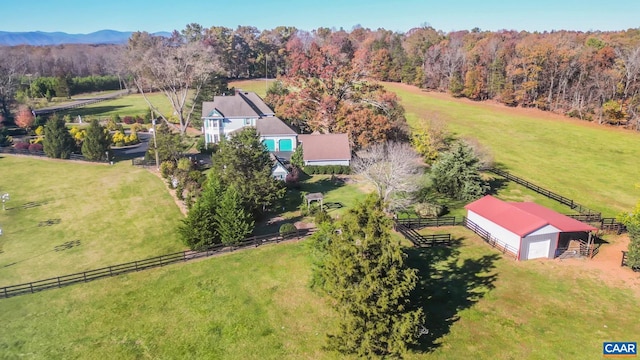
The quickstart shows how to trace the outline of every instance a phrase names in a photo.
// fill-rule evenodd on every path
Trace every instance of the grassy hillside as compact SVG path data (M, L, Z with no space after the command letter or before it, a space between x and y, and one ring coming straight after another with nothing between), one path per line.
M319 359L344 357L323 350L324 334L331 329L335 316L323 299L309 290L310 260L304 243L288 243L257 248L192 263L181 264L24 296L0 300L0 321L3 325L0 348L8 358L28 355L34 359L69 358L101 358L108 352L110 359L151 358L286 359ZM602 341L635 339L640 333L640 311L632 294L591 279L571 267L543 261L517 262L506 260L464 229L453 229L458 238L466 238L462 247L451 249L409 250L409 262L421 271L420 294L427 316L430 333L410 359L468 359L471 353L477 359L595 359L601 357Z
M0 224L4 232L0 239L0 285L8 285L76 272L181 250L185 247L178 240L175 229L182 215L159 178L145 170L133 167L128 163L120 163L113 166L12 156L1 156L0 161L3 176L0 176L0 191L9 193L11 198L7 205L7 211L0 211Z
M127 116L134 116L138 115L143 116L149 112L149 106L141 94L132 94L115 99L101 102L75 109L62 113L62 115L69 114L74 119L79 115L83 117L88 117L101 118L113 116L117 114L122 117ZM154 105L158 107L163 114L168 117L174 113L166 96L160 93L152 93L147 96Z
M457 99L444 94L427 92L412 86L395 83L385 83L386 88L395 92L401 98L410 126L423 127L423 120L436 118L446 121L448 129L460 137L473 136L490 149L499 165L517 175L596 210L604 212L605 216L613 216L622 211L627 211L633 207L640 197L640 189L635 185L639 183L640 163L636 154L640 154L640 134L629 131L606 127L564 117L546 112ZM231 83L237 87L264 95L264 81L257 80Z
M441 94L428 93L411 86L387 83L386 87L398 94L407 113L407 119L412 126L419 127L423 119L437 118L445 120L450 130L460 137L469 136L474 137L491 149L496 161L514 174L575 200L591 208L602 211L608 216L615 216L618 212L628 210L633 207L640 197L640 190L636 186L640 165L636 155L640 152L640 134L591 124L538 111L507 108L503 106L454 99Z

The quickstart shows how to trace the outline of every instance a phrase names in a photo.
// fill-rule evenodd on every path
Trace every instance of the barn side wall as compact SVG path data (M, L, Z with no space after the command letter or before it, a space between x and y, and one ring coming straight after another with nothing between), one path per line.
M467 218L471 221L479 226L483 229L490 233L493 237L515 249L520 249L520 236L510 231L491 221L472 211L468 210L467 213Z

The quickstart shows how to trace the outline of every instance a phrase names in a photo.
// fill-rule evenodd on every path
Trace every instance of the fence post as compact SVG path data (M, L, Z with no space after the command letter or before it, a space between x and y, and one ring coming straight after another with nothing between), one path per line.
M8 298L7 287L4 287L4 297L7 298Z
M30 283L30 288L32 294L34 292L33 287L33 283Z
M624 267L625 263L625 251L620 251L622 252L621 267Z
M83 276L85 283L87 281L86 274L86 272L83 272Z
M57 277L58 288L59 287L61 287L60 281L60 277Z

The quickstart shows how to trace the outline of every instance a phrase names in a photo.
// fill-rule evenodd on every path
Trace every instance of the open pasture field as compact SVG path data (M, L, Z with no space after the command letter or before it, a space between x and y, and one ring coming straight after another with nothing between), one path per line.
M613 216L633 208L640 197L640 188L636 186L640 181L640 163L637 156L640 152L640 133L596 125L591 123L533 109L511 108L491 103L474 102L462 99L457 99L445 94L424 91L416 87L397 83L385 83L385 87L394 92L401 98L409 124L416 129L424 125L424 119L439 119L445 121L449 130L459 137L474 137L490 149L497 163L514 174L596 210L602 211L605 216ZM263 97L265 93L264 79L230 83L235 87L256 92Z
M386 82L387 89L396 92L401 99L411 127L421 127L425 119L440 119L445 121L449 129L459 137L473 136L490 149L498 164L514 174L578 202L590 208L604 212L604 216L613 216L622 211L627 211L633 207L640 197L640 188L636 187L639 181L640 165L637 155L640 151L640 133L601 126L533 109L512 108L490 103L480 103L454 98L444 94L427 92L412 86Z
M4 232L0 239L0 285L5 286L57 276L182 250L184 246L180 243L175 230L182 216L164 185L157 177L145 170L133 167L128 162L118 163L113 166L75 162L2 155L0 159L0 192L10 194L10 199L6 204L7 211L0 211L0 225Z
M141 94L131 94L116 99L100 102L83 107L74 109L61 113L62 116L68 114L75 119L79 115L83 117L91 117L100 119L113 116L117 114L121 117L128 116L134 116L138 115L143 116L149 112L149 107ZM153 104L159 108L166 117L172 116L173 111L170 104L165 95L158 93L152 93L147 96Z
M324 334L331 329L336 316L323 298L308 289L311 263L305 241L266 246L185 264L180 264L35 294L0 300L0 321L3 325L0 348L9 358L28 354L33 359L66 358L95 358L108 353L112 359L149 358L300 359L337 359L343 356L323 350ZM410 264L420 270L419 298L427 316L430 333L410 359L467 359L472 355L479 359L601 359L602 341L637 339L640 334L638 299L628 290L612 287L574 268L547 261L516 262L504 258L467 230L457 227L443 230L450 231L463 242L456 248L407 249Z

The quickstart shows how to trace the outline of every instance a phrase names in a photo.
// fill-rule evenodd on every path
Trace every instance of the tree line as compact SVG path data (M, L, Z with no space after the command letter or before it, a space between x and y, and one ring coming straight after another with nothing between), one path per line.
M592 121L639 128L640 84L640 29L610 32L555 31L551 32L483 31L478 29L445 33L427 26L415 28L405 33L355 27L350 31L322 28L308 32L284 26L261 31L251 26L239 26L235 29L220 26L204 27L198 24L189 24L178 34L188 42L201 43L214 55L218 65L216 72L229 79L285 76L300 70L300 55L315 46L333 62L331 48L337 48L346 58L363 78L407 83L476 100L493 99L510 106L534 107ZM28 46L6 47L0 53L0 100L12 99L24 75L63 77L70 76L113 75L133 86L126 58L127 47L120 45L62 45L58 46ZM327 63L316 63L319 72L332 67Z

